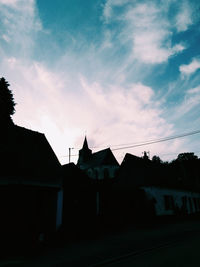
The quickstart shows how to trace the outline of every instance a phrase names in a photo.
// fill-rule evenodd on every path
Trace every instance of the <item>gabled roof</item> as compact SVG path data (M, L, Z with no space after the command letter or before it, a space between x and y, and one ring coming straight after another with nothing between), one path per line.
M14 125L2 130L0 134L0 180L5 179L6 176L9 181L9 177L13 179L13 177L21 183L24 181L30 181L43 184L45 183L50 185L57 185L61 183L60 176L61 166L56 156L46 138L44 134L27 129L19 126Z
M127 153L124 158L118 172L116 186L119 188L130 189L139 186L143 186L148 185L166 186L166 182L169 176L169 170L163 165L158 165L148 159L146 159Z
M129 188L132 186L142 185L145 183L146 177L148 174L148 172L150 176L149 169L149 162L147 162L143 159L134 155L127 153L124 158L118 172L117 179L117 183L122 189L122 187Z
M84 166L84 168L91 168L100 166L105 165L110 165L119 166L119 164L113 154L110 148L109 148L93 153L90 158L90 159L83 164Z

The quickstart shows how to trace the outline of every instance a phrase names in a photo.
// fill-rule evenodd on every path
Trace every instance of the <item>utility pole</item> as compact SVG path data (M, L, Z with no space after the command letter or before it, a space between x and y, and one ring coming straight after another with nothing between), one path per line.
M69 148L69 164L71 161L71 150L74 148Z

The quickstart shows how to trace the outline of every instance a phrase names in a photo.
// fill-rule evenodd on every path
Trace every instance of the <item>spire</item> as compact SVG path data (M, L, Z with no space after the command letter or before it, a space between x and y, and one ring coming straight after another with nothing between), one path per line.
M87 140L86 135L85 137L82 149L80 150L79 151L79 156L78 160L77 165L81 167L86 162L89 160L92 154L92 150L90 149L89 149Z
M89 149L87 140L86 135L85 137L82 149L87 150Z

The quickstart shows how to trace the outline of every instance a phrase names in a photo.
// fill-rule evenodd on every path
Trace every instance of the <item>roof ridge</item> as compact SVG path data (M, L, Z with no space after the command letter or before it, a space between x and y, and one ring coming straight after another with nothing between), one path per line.
M108 150L112 151L111 150L110 148L105 148L107 149L103 149L93 153L91 154L93 155L104 151Z
M45 135L45 134L31 129L29 129L25 127L17 125L15 125L13 126L19 129L31 132L36 134Z

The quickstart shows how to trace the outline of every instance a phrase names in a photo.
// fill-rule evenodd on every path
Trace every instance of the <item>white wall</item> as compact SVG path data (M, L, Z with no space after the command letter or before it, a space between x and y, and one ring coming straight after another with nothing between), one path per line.
M195 206L194 203L193 198L200 198L200 193L196 193L188 191L182 191L170 189L166 189L157 187L142 187L146 193L147 197L150 199L154 198L156 200L155 207L156 211L156 215L172 215L174 214L174 210L170 209L171 210L166 210L165 207L164 197L165 195L169 195L173 196L174 200L174 204L179 208L183 207L182 206L182 197L187 197L187 203L186 207L189 215L190 214L196 212ZM191 198L192 202L192 211L189 204L189 198ZM197 208L200 213L200 208L197 202Z

